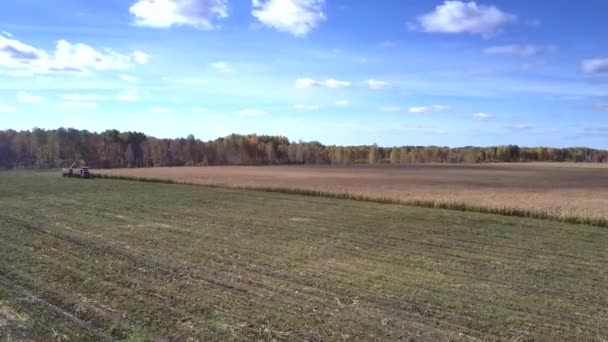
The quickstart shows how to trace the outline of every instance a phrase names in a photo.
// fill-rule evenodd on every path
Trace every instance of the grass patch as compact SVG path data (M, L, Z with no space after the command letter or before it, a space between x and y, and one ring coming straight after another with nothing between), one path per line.
M282 193L101 179L67 179L48 172L0 172L0 303L10 319L0 325L0 340L193 340L216 341L269 340L418 340L422 341L515 340L605 340L608 336L608 274L604 271L608 261L608 229L599 227L476 213Z

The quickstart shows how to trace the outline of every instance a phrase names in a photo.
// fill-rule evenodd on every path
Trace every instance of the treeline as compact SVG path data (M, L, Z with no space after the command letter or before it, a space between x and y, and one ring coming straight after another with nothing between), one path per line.
M186 138L170 139L159 139L137 132L120 132L112 129L99 133L82 130L60 128L56 130L34 129L30 131L0 130L0 168L56 168L68 166L75 162L94 168L121 168L175 166L299 164L355 164L459 163L516 162L547 161L562 162L590 162L599 163L608 162L608 151L585 148L551 148L543 147L529 148L513 145L490 147L468 147L456 148L429 146L380 147L376 146L325 146L318 142L292 142L281 136L251 135L232 135L211 141L202 141L191 135Z

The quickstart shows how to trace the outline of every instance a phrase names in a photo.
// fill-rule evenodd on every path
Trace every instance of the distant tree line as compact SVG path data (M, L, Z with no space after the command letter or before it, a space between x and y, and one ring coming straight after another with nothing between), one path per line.
M211 141L202 141L191 135L185 138L169 139L159 139L137 132L120 132L116 130L109 130L99 133L82 130L60 128L55 130L36 129L24 131L0 130L0 168L59 168L76 162L94 168L121 168L177 166L302 164L393 164L424 163L473 163L551 161L556 162L588 162L601 163L608 162L608 151L585 148L557 148L539 147L531 148L512 145L489 147L468 147L456 148L429 146L379 147L375 145L369 146L326 146L318 142L292 142L281 136L251 135L232 135Z

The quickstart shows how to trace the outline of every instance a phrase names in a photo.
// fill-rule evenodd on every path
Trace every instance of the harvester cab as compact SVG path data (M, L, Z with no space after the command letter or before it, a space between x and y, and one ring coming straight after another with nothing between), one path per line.
M63 168L62 171L62 176L65 177L89 178L90 178L91 175L89 171L89 168L85 166L86 167L76 168L74 167L76 163L74 163L68 168Z

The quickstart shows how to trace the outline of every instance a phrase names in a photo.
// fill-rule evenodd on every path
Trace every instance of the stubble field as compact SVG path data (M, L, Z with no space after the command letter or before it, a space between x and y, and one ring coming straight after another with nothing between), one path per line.
M420 164L397 167L383 166L379 167L361 166L281 166L259 167L195 167L101 170L102 174L119 176L167 179L177 182L263 189L298 189L376 199L388 199L413 204L422 203L426 206L467 207L475 210L487 208L497 212L515 212L531 214L521 216L548 217L575 222L597 222L608 225L608 166L601 164L529 163L525 164Z
M0 341L68 341L150 341L276 340L285 341L366 340L465 341L602 341L608 339L608 228L523 218L267 192L97 179L87 180L62 178L55 172L0 172Z

